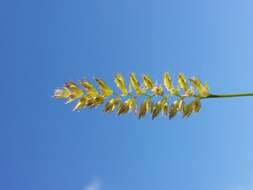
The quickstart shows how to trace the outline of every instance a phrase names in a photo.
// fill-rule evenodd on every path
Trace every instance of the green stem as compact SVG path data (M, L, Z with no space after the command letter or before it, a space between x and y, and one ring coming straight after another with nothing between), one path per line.
M236 94L211 94L208 96L203 98L203 99L212 98L223 98L236 97L251 96L253 96L253 93L238 93Z

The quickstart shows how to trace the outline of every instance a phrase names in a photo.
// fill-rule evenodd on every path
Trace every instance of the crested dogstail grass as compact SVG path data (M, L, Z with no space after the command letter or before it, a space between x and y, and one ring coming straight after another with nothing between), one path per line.
M174 117L180 112L184 118L188 118L193 113L199 112L201 109L201 100L208 98L220 98L244 96L253 96L253 93L233 94L222 94L224 95L211 94L207 83L202 83L200 79L196 77L187 78L182 72L177 77L177 84L175 85L170 74L167 71L163 76L163 83L159 84L154 83L151 77L147 75L142 75L142 80L138 80L135 73L131 73L129 77L129 85L126 81L122 74L118 74L114 77L114 81L119 90L115 90L108 85L104 80L95 77L95 81L97 84L97 88L94 84L87 80L81 80L78 84L73 81L66 82L63 87L55 90L53 97L57 99L65 99L67 104L74 101L78 102L74 105L73 111L77 111L86 108L94 108L103 105L103 111L109 113L116 111L118 115L123 115L131 112L135 113L138 117L140 119L144 117L150 112L152 119L156 118L158 115L162 115L170 119Z

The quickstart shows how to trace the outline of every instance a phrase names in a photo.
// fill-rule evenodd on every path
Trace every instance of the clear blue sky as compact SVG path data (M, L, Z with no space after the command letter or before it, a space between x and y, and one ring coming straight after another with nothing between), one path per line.
M0 189L7 190L133 190L166 190L170 189L181 190L234 190L239 186L248 187L253 175L253 111L253 98L244 98L203 101L203 111L185 121L179 117L170 121L160 117L153 121L148 117L140 121L132 115L121 117L105 114L99 110L84 110L78 113L71 111L71 106L51 98L54 89L60 86L67 80L78 80L84 76L90 77L99 76L112 84L114 74L120 72L126 75L133 71L140 75L146 72L159 81L165 70L175 74L185 72L188 76L197 75L202 79L209 82L212 92L220 93L231 92L253 91L252 73L253 67L253 2L249 0L131 0L124 1L114 0L40 0L9 0L0 2L1 41L0 46L1 79L2 83L1 93L0 152Z

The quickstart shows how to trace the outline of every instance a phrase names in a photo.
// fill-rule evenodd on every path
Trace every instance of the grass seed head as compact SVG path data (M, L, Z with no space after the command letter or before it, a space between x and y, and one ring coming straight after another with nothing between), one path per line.
M152 119L156 118L160 113L164 113L161 115L167 116L171 119L179 112L183 113L183 117L189 117L194 112L199 112L201 108L201 99L209 96L210 95L208 83L204 84L198 78L194 77L189 79L182 73L179 74L177 78L178 85L174 85L171 76L168 72L165 72L163 76L163 84L155 84L149 75L143 75L143 79L141 83L136 77L135 73L130 73L129 82L128 84L122 74L117 74L114 79L115 84L119 90L119 92L108 85L103 79L95 78L98 88L89 81L85 80L80 81L80 85L72 81L66 82L63 87L55 90L53 97L56 99L65 99L69 103L74 101L78 101L72 110L76 111L85 108L93 108L104 104L104 112L112 112L116 109L119 116L131 112L137 113L138 118L143 118L149 113L151 113ZM138 106L139 99L144 99L144 101ZM170 103L171 96L174 102ZM191 103L187 104L185 103L191 101Z

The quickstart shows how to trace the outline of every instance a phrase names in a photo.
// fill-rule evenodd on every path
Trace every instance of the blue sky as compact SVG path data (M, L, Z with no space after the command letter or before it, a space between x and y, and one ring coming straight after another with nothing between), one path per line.
M71 106L51 98L54 89L61 86L66 80L78 80L85 76L89 77L98 76L112 84L113 77L118 71L126 75L133 71L140 75L146 73L159 81L165 71L175 74L183 72L189 76L197 75L202 79L209 82L212 92L217 93L253 91L252 81L253 59L253 3L249 0L129 0L125 1L113 0L69 0L9 0L0 2L1 40L0 47L1 51L0 55L2 88L1 92L0 165L0 189L11 190L125 190L141 189L150 190L156 189L163 190L173 189L215 190L250 190L253 173L253 155L252 151L253 139L252 116L253 98L242 98L204 101L202 112L186 120L180 117L170 120L160 117L153 121L148 117L140 121L130 114L124 117L104 114L101 110L84 110L78 113L71 111Z

